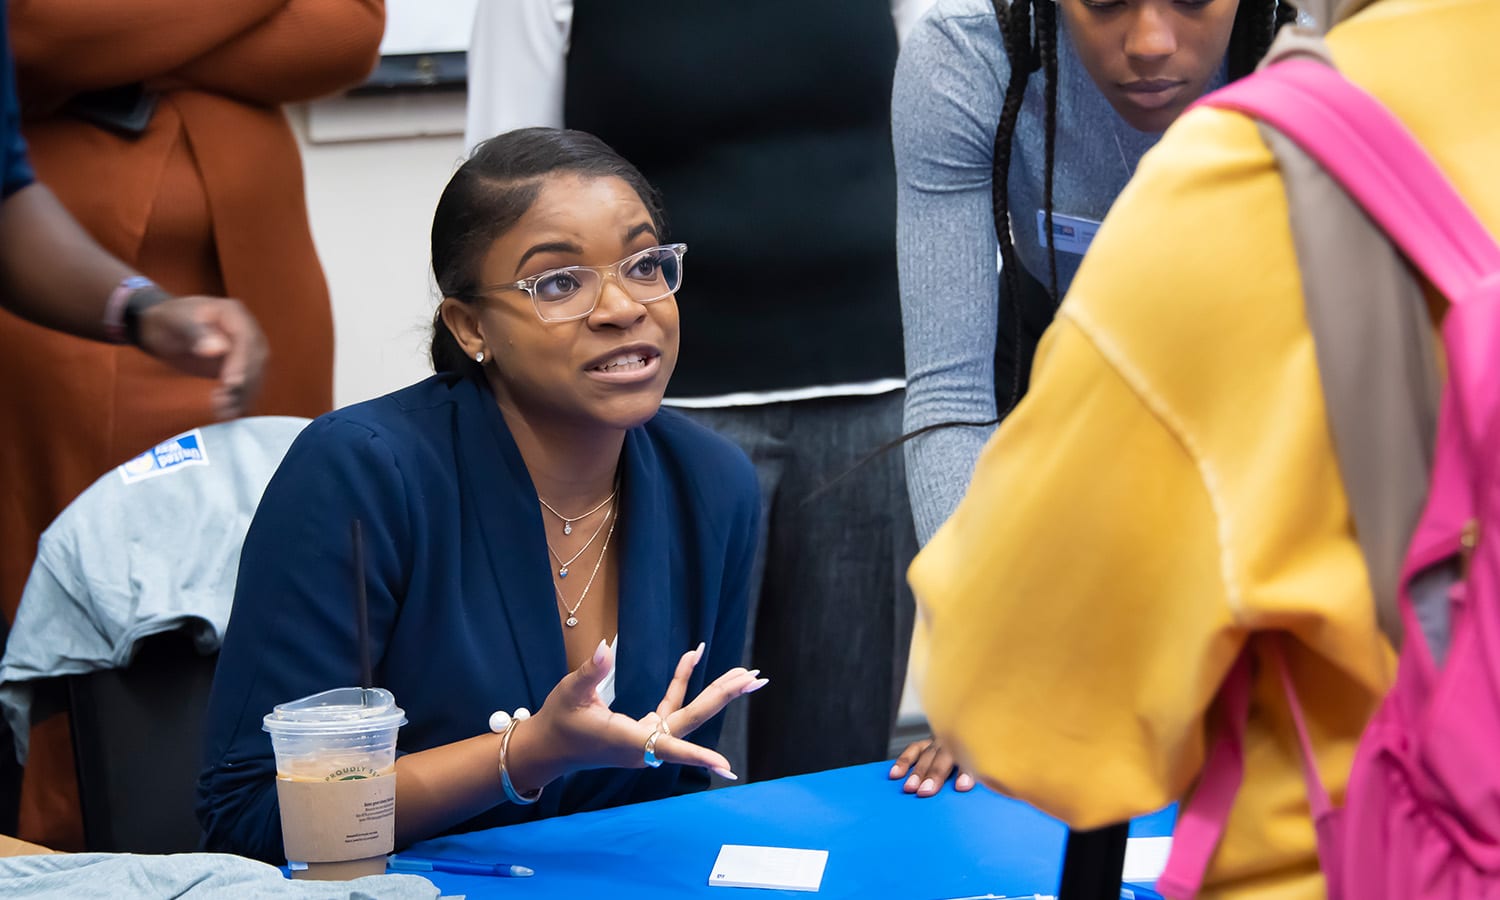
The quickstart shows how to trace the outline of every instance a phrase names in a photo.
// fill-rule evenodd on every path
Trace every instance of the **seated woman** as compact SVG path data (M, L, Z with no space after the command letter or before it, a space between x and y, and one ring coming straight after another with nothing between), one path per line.
M266 491L244 545L235 602L208 711L198 813L210 848L276 861L283 859L272 748L261 722L274 705L359 680L351 522L361 521L375 684L391 690L410 721L398 733L397 847L437 835L658 798L705 787L708 768L733 778L716 745L723 706L767 683L738 665L744 639L748 580L757 527L758 493L752 466L735 446L659 405L678 354L678 307L684 244L666 244L654 192L637 171L598 139L580 132L538 128L511 132L483 143L454 175L438 203L432 230L432 265L444 299L434 322L433 377L403 390L320 417L300 435ZM502 737L488 728L493 711L537 710L514 728L506 751L511 795L498 776ZM667 765L646 769L647 742Z

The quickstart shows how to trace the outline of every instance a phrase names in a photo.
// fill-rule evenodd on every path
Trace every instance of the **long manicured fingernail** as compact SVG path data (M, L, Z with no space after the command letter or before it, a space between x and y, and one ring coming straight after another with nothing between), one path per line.
M761 671L760 669L755 669L750 671L746 673L753 678L758 677Z
M607 641L602 638L593 656L593 661L595 665L602 665L605 659L607 652Z
M728 769L715 767L711 769L713 773L727 780L734 781L738 781L738 776Z
M695 651L695 661L701 660L702 656L706 649L706 642L700 642Z
M745 686L742 690L742 696L757 691L769 683L770 678L760 678Z

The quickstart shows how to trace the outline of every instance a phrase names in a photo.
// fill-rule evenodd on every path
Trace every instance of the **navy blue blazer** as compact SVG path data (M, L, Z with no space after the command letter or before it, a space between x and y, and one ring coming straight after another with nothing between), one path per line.
M350 522L361 518L376 685L390 689L409 720L399 731L398 752L421 750L483 734L495 709L537 708L568 670L536 490L487 385L469 377L436 376L398 392L322 416L299 436L267 488L244 543L235 598L208 710L198 808L207 847L280 863L283 855L271 744L260 723L275 704L358 682ZM708 649L689 686L689 698L724 671L741 663L759 504L755 472L738 447L670 410L663 410L624 439L619 526L620 576L615 710L637 718L656 708L680 655L704 641ZM452 830L464 831L667 796L707 786L705 772L668 765L652 770L601 769L576 773L550 785L536 806L500 805ZM717 743L722 715L693 734L694 740L712 747Z

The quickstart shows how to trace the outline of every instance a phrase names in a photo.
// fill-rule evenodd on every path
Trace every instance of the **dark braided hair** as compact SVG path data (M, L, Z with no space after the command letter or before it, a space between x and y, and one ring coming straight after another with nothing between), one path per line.
M1020 395L1022 327L1019 298L1023 295L1021 271L1011 234L1009 211L1009 170L1014 134L1031 73L1045 66L1044 197L1045 229L1048 235L1050 295L1057 297L1056 257L1051 238L1053 226L1053 189L1056 127L1056 5L1048 0L1033 4L1033 0L992 0L999 24L1010 73L994 140L992 187L992 207L1002 263L1002 273L1013 311L1015 349L1011 395L1006 411L1013 407Z
M1230 43L1226 55L1229 80L1235 80L1253 72L1270 47L1278 30L1284 25L1294 22L1299 11L1290 3L1247 2L1243 0L1232 26ZM1268 5L1273 8L1269 11L1264 8Z
M962 423L987 426L998 422L1021 400L1026 356L1022 310L1023 280L1013 243L1008 184L1014 132L1032 71L1044 70L1045 120L1044 209L1049 275L1046 291L1054 310L1059 300L1056 254L1053 238L1053 196L1057 98L1057 33L1055 0L992 0L1011 72L995 134L992 179L993 216L1014 332L1010 395L999 418L985 423ZM1268 50L1278 28L1296 19L1297 9L1285 0L1241 0L1232 26L1226 61L1230 81L1251 73Z

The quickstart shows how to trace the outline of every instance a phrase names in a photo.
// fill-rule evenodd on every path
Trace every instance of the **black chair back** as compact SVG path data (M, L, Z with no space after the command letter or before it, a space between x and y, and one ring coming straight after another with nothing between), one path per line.
M197 851L201 834L194 810L201 753L202 722L218 655L200 655L185 632L169 632L142 639L129 667L68 677L67 688L86 848L96 852L170 853Z

